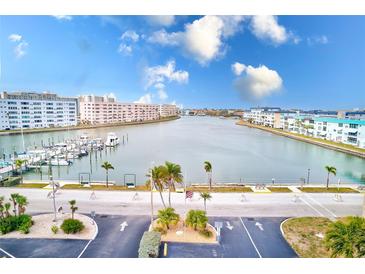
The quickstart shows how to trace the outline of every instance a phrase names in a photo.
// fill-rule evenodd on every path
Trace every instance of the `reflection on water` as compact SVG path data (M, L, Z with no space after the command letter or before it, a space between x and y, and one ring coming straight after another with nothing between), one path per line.
M91 180L105 180L105 171L100 167L103 161L110 161L116 169L109 172L110 179L122 185L125 174L136 174L138 184L146 182L146 174L152 163L161 164L166 160L178 163L182 166L183 173L189 183L203 182L207 181L203 165L204 161L209 160L213 166L213 177L215 182L271 182L273 178L276 183L299 183L301 178L307 179L309 170L309 182L314 183L325 183L326 177L325 165L334 165L338 171L338 176L330 180L335 184L340 177L342 182L359 182L365 178L365 160L360 158L258 130L235 125L235 121L209 117L184 117L178 120L153 124L112 128L108 128L33 134L25 135L25 147L46 144L50 141L59 142L66 138L73 138L85 133L93 137L106 138L108 132L113 131L121 138L127 134L129 138L125 145L121 144L116 148L108 148L102 151L94 152L85 157L74 161L73 165L69 167L53 167L53 178L71 179L78 180L80 173L90 173ZM0 137L0 152L10 153L14 150L20 151L22 146L21 135ZM25 178L41 178L41 172L26 173ZM48 179L46 166L42 173L42 179Z

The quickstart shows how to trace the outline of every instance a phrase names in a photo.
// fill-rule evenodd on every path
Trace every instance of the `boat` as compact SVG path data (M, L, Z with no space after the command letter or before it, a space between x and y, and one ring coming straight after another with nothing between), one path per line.
M119 139L115 133L111 132L109 134L108 132L106 143L105 141L105 146L110 147L114 147L118 145L119 143Z
M55 159L51 160L51 165L54 166L68 166L72 163L71 162L64 159Z

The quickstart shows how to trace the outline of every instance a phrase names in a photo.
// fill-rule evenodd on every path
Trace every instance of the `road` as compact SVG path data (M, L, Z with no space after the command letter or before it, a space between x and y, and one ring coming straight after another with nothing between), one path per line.
M270 217L321 216L332 218L349 215L361 215L364 194L341 194L342 198L341 202L334 200L334 194L318 193L314 194L298 193L267 193L263 194L255 193L245 193L245 199L242 199L241 193L212 193L212 199L207 201L208 215L213 216L221 216ZM109 191L95 191L96 195L96 199L90 199L91 190L61 190L56 196L57 207L61 205L65 211L69 208L68 201L76 198L79 212L89 214L92 210L99 214L128 215L150 215L150 193L146 192L138 192L138 197L135 199L135 192ZM1 188L1 195L10 196L10 194L15 192L20 193L28 197L29 203L27 208L28 212L51 212L53 207L52 200L47 198L49 190L39 189ZM172 193L172 204L178 213L183 214L190 209L203 209L203 201L197 197L187 201L185 208L184 194L180 193ZM162 204L158 193L154 193L154 210L156 214L158 209L162 208ZM163 194L167 202L167 193L163 193ZM196 192L194 196L198 196Z

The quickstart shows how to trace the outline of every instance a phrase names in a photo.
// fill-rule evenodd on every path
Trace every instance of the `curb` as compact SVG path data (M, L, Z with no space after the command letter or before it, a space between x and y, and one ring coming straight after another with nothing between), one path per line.
M295 217L292 217L288 218L281 222L280 227L280 229L282 236L287 243L292 249L294 252L298 257L298 258L302 258L301 257L297 252L291 245L288 241L285 236L285 234L283 230L283 224L288 221L294 219L295 219Z

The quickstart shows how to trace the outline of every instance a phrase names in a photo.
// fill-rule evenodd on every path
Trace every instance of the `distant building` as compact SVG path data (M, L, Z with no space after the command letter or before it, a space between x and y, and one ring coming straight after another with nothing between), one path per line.
M61 97L56 94L47 92L42 93L28 92L13 92L11 93L5 92L0 93L0 129L3 130L25 128L39 128L60 127L73 126L77 125L78 106L77 102L77 98L69 97Z
M80 123L97 124L102 124L123 122L144 121L156 120L162 117L176 116L178 113L178 108L174 105L142 104L144 103L125 103L117 102L115 97L107 96L84 95L79 97L80 119Z

